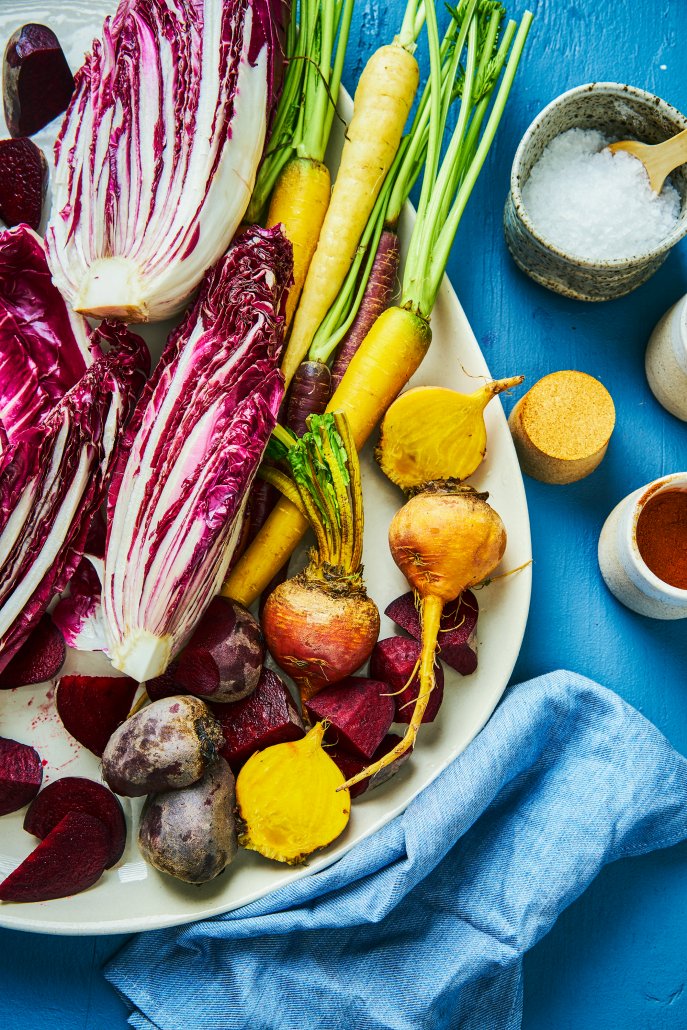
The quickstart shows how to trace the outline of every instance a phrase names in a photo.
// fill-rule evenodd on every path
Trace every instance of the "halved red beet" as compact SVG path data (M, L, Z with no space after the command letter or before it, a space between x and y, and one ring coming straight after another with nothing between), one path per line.
M106 866L110 843L107 829L100 820L83 813L69 812L14 872L9 875L0 885L0 901L27 902L42 901L65 897L81 892L94 884L101 876Z
M78 742L100 757L113 733L129 714L138 685L132 678L124 677L67 675L58 681L55 697L56 708L65 728Z
M3 69L3 86L5 117L11 137L16 137L33 135L67 109L74 90L74 79L55 33L43 24L30 23L21 27L10 37L5 51Z
M41 150L28 138L0 140L0 217L8 228L24 223L34 230L38 230L41 219L43 202L47 185L48 169L46 160Z
M404 754L371 778L367 778L355 784L349 788L351 798L357 797L369 789L373 789L392 777L411 755L414 749L410 748ZM354 755L338 746L326 749L328 754L338 766L347 779L351 778L359 773L371 762ZM376 761L383 757L401 741L401 737L395 734L388 734L372 756L372 761Z
M66 655L66 646L60 630L54 625L50 616L46 614L39 621L29 637L0 674L0 689L10 689L20 686L36 684L49 680L58 674L64 663Z
M477 652L476 631L479 609L477 599L472 592L466 591L460 598L446 605L441 619L438 654L443 661L462 675L468 675L474 672L478 665ZM392 601L385 610L385 614L399 626L417 640L421 640L421 632L419 616L415 606L414 595L411 591Z
M286 685L272 670L264 668L255 691L246 699L230 704L213 704L209 706L221 726L226 742L220 753L228 762L234 771L238 771L252 754L275 744L296 740L304 736L303 723L294 701Z
M184 693L223 703L232 703L247 697L257 686L265 655L265 646L259 623L247 609L231 599L217 596L212 601L196 628L191 638L179 656L174 677Z
M419 683L417 671L413 677L413 670L420 659L421 645L417 640L396 636L377 641L370 660L370 673L376 679L384 681L388 686L389 693L393 693L396 707L395 721L408 724L412 716L414 704L417 699ZM432 722L437 714L443 699L444 679L443 671L439 663L435 662L435 685L428 702L422 723Z
M43 769L40 757L35 749L29 745L7 738L0 738L0 815L4 815L18 810L34 798L38 792L42 781Z
M127 830L123 808L118 798L105 786L95 781L81 777L64 777L48 784L34 799L26 812L23 825L23 830L43 840L68 813L82 813L98 819L108 829L109 847L106 868L110 868L121 858L126 844Z
M307 710L314 721L328 720L327 738L366 760L370 760L390 728L395 719L395 704L386 683L373 679L351 676L324 690L306 703Z

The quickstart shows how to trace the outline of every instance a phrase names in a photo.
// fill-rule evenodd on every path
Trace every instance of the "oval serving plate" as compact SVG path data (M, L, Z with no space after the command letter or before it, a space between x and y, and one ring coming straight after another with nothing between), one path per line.
M423 727L413 758L391 781L355 801L348 829L334 844L301 867L284 867L245 850L222 876L202 887L184 884L157 872L143 861L137 849L135 829L141 802L123 799L130 830L126 851L118 866L106 872L94 887L73 897L35 904L0 903L0 925L10 928L62 934L110 934L172 926L226 912L264 896L297 879L324 869L395 817L462 752L487 721L505 690L523 639L530 599L531 573L529 565L517 574L500 579L479 593L480 615L478 624L479 666L474 674L465 678L447 668L444 700L437 722ZM0 692L0 733L34 745L46 763L44 785L61 776L76 774L100 780L99 760L66 734L53 705L53 684ZM500 400L490 403L486 415L489 447L487 458L471 481L479 489L488 491L508 530L508 545L500 570L508 571L531 559L529 522L522 478ZM472 330L448 279L444 280L432 318L433 344L412 385L439 384L468 392L489 372ZM362 454L366 522L364 559L369 592L382 611L391 600L407 590L407 584L390 557L387 541L388 524L404 498L378 470L370 443ZM59 36L72 68L77 68L94 35L99 34L103 17L115 8L115 0L62 0L58 8L47 0L6 0L0 12L0 39L4 43L17 26L33 20L50 25ZM8 875L37 842L22 830L23 810L0 820L0 875ZM103 656L70 652L64 671L112 671ZM170 326L143 327L154 357L158 355ZM330 156L333 167L343 141L343 125L335 120ZM53 124L35 139L49 157L56 128ZM407 241L414 214L408 209L399 228L402 241ZM382 638L395 632L392 623L382 614ZM351 100L345 95L341 105L343 118L351 117ZM497 374L510 376L519 370L503 368ZM0 132L7 134L0 113Z

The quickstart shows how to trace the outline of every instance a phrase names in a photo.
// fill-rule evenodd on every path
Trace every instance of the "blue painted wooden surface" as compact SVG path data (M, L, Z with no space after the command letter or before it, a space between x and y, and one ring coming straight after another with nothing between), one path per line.
M664 412L653 399L643 377L643 349L652 327L665 309L687 290L687 245L679 246L652 281L625 299L602 305L584 305L553 296L523 277L508 259L501 231L501 215L513 153L524 130L543 105L565 89L592 79L624 81L651 89L687 112L687 5L679 0L640 0L632 4L601 4L594 0L540 0L527 54L498 139L462 224L449 271L494 374L525 373L530 382L555 369L578 368L595 375L609 387L617 404L618 424L607 458L593 476L577 485L553 488L527 480L533 535L535 570L531 618L514 678L521 679L561 666L577 670L616 690L657 725L681 752L687 753L687 624L645 621L619 606L606 592L596 565L596 540L607 512L630 490L662 474L687 468L687 427ZM687 845L609 866L525 960L525 1029L530 1030L682 1030L687 1024ZM0 1029L115 1030L125 1026L125 1007L101 977L101 965L126 938L53 938L0 931ZM389 38L400 19L401 0L383 3L360 0L345 83L350 87L376 39Z

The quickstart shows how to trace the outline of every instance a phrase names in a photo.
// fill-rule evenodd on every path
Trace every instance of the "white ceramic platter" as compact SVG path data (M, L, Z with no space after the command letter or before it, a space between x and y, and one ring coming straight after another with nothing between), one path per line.
M467 679L446 668L445 700L436 723L423 727L413 758L390 782L356 800L347 831L329 848L301 867L285 867L248 852L241 852L234 865L214 881L201 887L187 885L160 874L144 863L137 850L135 828L140 802L123 801L131 828L123 860L88 891L69 898L34 904L0 904L0 925L29 931L68 934L101 934L143 930L180 924L234 909L327 866L399 814L464 749L489 718L504 691L521 646L529 605L531 578L529 566L517 574L501 579L479 592L479 668ZM34 745L46 762L44 784L68 774L100 779L98 760L66 734L54 710L52 684L36 688L26 687L0 693L0 733ZM520 471L500 402L496 399L487 410L489 456L471 482L489 492L491 502L503 517L508 533L508 546L501 568L505 571L523 565L531 556L528 514ZM473 333L449 282L445 279L432 318L433 344L412 384L438 384L471 392L489 373ZM408 587L389 556L386 536L390 520L403 497L378 471L369 445L362 456L366 520L364 560L369 591L381 610ZM57 32L73 69L78 67L105 14L114 8L114 0L17 0L2 0L0 7L0 39L2 46L15 28L31 20L48 24ZM0 874L6 875L20 863L37 842L22 830L23 811L0 819ZM72 652L65 670L102 671L105 658ZM157 355L168 327L148 327L146 337ZM52 126L36 139L49 156L56 126ZM332 152L340 149L344 131L336 121ZM410 211L401 227L401 237L407 241L412 215ZM393 625L383 615L381 637L393 634ZM342 106L344 117L350 116L350 101L346 97ZM498 368L498 375L514 375L518 369Z

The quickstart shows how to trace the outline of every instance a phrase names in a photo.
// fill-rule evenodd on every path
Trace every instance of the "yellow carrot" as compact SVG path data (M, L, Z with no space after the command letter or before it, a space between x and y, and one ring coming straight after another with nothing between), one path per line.
M415 45L405 46L395 42L380 48L371 56L360 78L354 97L354 114L348 128L335 183L316 249L305 282L282 366L287 386L307 352L319 325L337 296L356 253L357 247L385 178L395 157L419 81L418 65L411 52Z
M294 283L289 291L286 309L286 327L290 326L317 243L330 199L331 184L329 170L321 161L296 156L289 161L281 172L272 195L266 224L268 228L281 224L287 237L292 242L294 265Z

